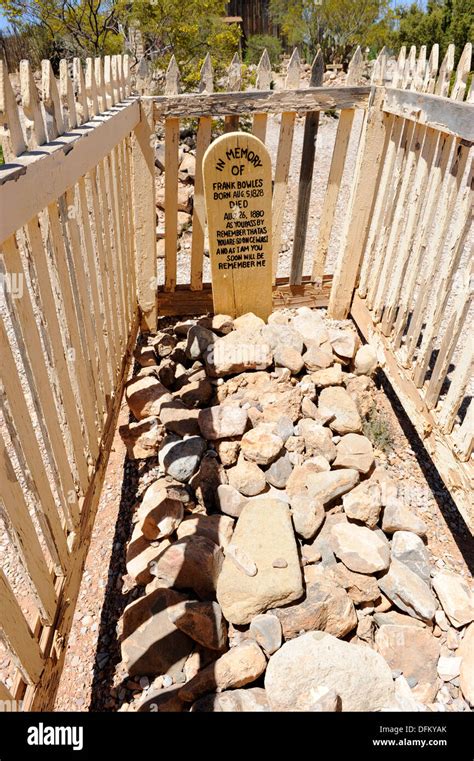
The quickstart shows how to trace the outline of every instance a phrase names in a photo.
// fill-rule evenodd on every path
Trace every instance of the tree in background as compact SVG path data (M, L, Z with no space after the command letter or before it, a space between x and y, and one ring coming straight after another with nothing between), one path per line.
M160 68L164 68L173 54L176 59L185 85L193 86L199 80L199 70L207 53L210 53L214 69L218 76L226 69L239 46L240 32L238 25L225 23L224 18L227 3L223 0L135 0L131 3L122 0L120 16L125 26L131 25L139 31L143 40L146 55L156 61Z
M392 35L392 46L396 49L403 45L409 46L414 45L419 46L426 45L429 50L434 42L438 42L440 46L440 54L443 56L449 43L454 43L456 47L456 64L465 44L474 38L474 13L473 0L428 0L426 10L421 9L416 3L406 6L399 7L394 11L398 29Z
M56 55L95 55L120 52L123 46L124 37L120 32L118 15L119 5L113 0L0 0L0 6L14 29L21 33L46 35L49 46L49 57L54 59Z
M389 20L391 16L388 0L319 0L270 0L270 13L275 23L280 25L284 36L290 45L302 45L305 49L307 58L312 58L320 44L326 61L347 63L355 46L359 44L365 46L383 45L390 30Z

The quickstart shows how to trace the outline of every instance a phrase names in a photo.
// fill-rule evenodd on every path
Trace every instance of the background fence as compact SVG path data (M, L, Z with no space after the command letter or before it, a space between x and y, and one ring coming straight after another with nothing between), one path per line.
M201 160L220 120L227 131L244 126L266 141L270 115L280 115L273 181L274 306L327 305L331 316L342 319L350 313L365 336L377 347L383 367L469 524L472 481L472 404L469 386L473 347L467 336L471 319L471 259L465 245L471 210L473 106L466 87L472 48L467 45L453 78L453 47L439 67L435 45L427 62L425 50L401 51L391 87L386 87L386 54L381 51L370 83L362 84L362 56L357 50L343 87L321 87L324 67L320 54L315 59L307 87L299 88L301 69L296 51L291 58L282 89L269 89L273 77L266 54L261 58L255 90L242 91L240 61L233 59L226 93L215 92L209 58L204 64L198 93L180 96L178 67L171 61L164 96L131 97L127 56L87 60L84 72L79 60L61 62L59 86L47 61L42 63L40 94L27 61L19 72L22 106L19 110L6 68L0 69L0 104L6 165L0 169L0 238L3 261L2 352L2 457L0 463L2 515L27 574L35 603L32 617L24 614L14 578L0 572L1 633L19 668L11 695L33 710L51 707L58 683L133 344L139 328L155 330L157 314L193 314L213 309L211 286L204 278L206 224ZM178 283L178 196L180 124L196 119L197 135L193 219L187 283ZM337 129L309 275L303 275L308 232L314 226L310 206L321 111L338 111ZM164 132L165 253L162 285L157 285L155 129ZM290 168L296 160L300 166L289 277L279 277L282 229ZM343 230L333 278L327 275L328 251L334 236ZM341 215L340 196L342 177L352 171L350 201ZM295 156L294 138L298 115L304 119L301 153ZM347 167L349 141L359 144L354 170ZM10 694L0 685L0 699Z

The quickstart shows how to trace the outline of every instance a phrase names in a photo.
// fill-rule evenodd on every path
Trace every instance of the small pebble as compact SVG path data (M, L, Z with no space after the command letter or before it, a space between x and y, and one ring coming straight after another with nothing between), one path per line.
M272 566L275 568L287 568L288 564L286 560L282 558L277 558L272 562Z

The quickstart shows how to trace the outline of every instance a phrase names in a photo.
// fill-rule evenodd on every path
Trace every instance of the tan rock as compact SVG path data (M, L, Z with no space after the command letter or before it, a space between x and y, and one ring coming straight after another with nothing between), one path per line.
M348 491L356 485L359 479L359 472L353 469L345 469L331 472L323 471L316 465L312 463L306 463L302 466L303 472L298 468L294 469L287 483L286 490L291 499L296 496L305 496L308 498L318 500L324 505ZM304 472L304 481L300 479Z
M264 688L254 688L228 690L218 693L212 693L200 699L193 704L191 708L191 712L232 712L230 713L243 712L247 713L254 712L269 712L270 709Z
M290 502L292 519L295 531L298 535L307 540L312 539L323 522L325 518L325 512L322 503L316 499L310 499L305 496L296 495L292 497Z
M332 440L332 436L331 432L328 428L318 424L315 420L306 418L299 421L298 425L299 435L303 437L305 443L306 453L310 456L315 456L322 455L328 462L332 462L335 458L337 452L336 447Z
M127 449L127 454L130 459L145 459L156 455L166 432L157 417L149 417L134 423L119 426L119 433Z
M201 535L210 539L216 544L225 550L231 541L234 528L234 522L231 517L217 513L210 515L193 515L185 518L178 527L177 532L178 539L182 539L187 536Z
M367 528L347 523L342 523L333 527L331 532L332 540L332 547L337 557L351 570L358 573L376 573L387 569L390 564L390 547L388 541L380 537L384 536Z
M458 628L470 623L474 620L474 595L467 580L458 574L452 573L448 571L441 571L434 576L432 581L433 587L440 601L444 611L448 617L452 625Z
M383 515L382 522L382 528L384 532L391 534L397 531L405 531L414 533L420 536L426 536L427 527L424 521L402 503L401 499L392 499L386 504Z
M133 379L127 383L125 394L128 405L134 416L139 420L153 416L159 415L162 397L169 397L168 389L155 377L153 375Z
M202 696L210 692L240 687L255 681L266 669L266 659L262 651L256 642L251 639L230 649L230 650L197 674L192 680L182 687L179 693L180 698L186 702L193 702Z
M293 375L299 374L304 366L304 360L300 353L295 349L290 346L281 346L274 350L274 361L276 366L288 368Z
M322 389L318 402L318 407L322 414L332 415L333 417L329 424L331 429L342 435L343 434L360 432L362 426L362 422L355 403L345 389L341 387L328 387Z
M227 620L235 624L249 623L254 616L276 606L288 603L301 597L303 591L300 565L288 507L281 500L269 499L249 500L242 511L233 535L233 544L242 549L254 562L258 571L255 576L250 576L239 570L230 558L226 558L218 581L217 598ZM273 568L273 561L278 557L284 558L288 564L286 568Z
M178 527L183 518L184 512L183 503L178 500L169 498L166 490L161 485L160 480L149 486L145 492L139 509L137 513L138 521L143 535L149 540L163 539L171 535Z
M382 505L380 487L378 483L370 481L364 481L349 492L343 496L343 505L345 514L351 519L365 523L370 528L374 528L378 522Z
M392 559L389 572L380 578L378 582L381 590L400 610L424 621L431 621L434 617L437 606L435 598L427 584L414 572L396 559Z
M187 536L171 545L158 554L151 567L152 574L158 578L162 578L172 583L176 589L193 589L201 599L208 599L214 596L219 575L222 567L223 555L221 548L206 536L196 535Z
M264 490L266 485L265 473L260 469L256 463L245 460L241 455L236 466L229 468L227 472L228 476L229 484L242 494L249 497L255 496Z
M167 430L180 436L191 435L199 435L200 431L198 421L199 409L191 409L179 399L173 399L167 400L163 396L163 401L159 407L159 418Z
M222 463L226 468L237 463L238 457L240 450L240 437L235 439L223 439L216 441L214 447Z
M471 623L466 630L461 644L456 653L457 656L462 657L460 672L460 687L465 700L472 706L474 706L474 623Z
M153 578L150 567L150 563L152 563L169 543L165 538L162 542L157 541L151 542L144 537L139 524L135 524L132 535L127 547L126 560L126 566L127 572L135 581L139 586L144 586L151 582Z
M412 689L412 693L416 699L424 703L429 703L434 700L437 692L437 665L440 652L440 645L438 640L432 636L428 629L410 626L382 625L375 634L375 642L379 653L385 658L392 670L400 671L407 680L415 683Z
M338 356L348 359L353 359L356 349L358 339L354 331L348 329L346 330L334 329L329 331L329 340L334 352L338 354Z
M358 375L362 375L369 376L373 374L377 368L378 364L377 355L375 349L367 343L357 350L354 360L354 372Z
M243 508L247 502L247 498L242 495L239 491L229 484L220 484L217 489L217 498L220 511L226 515L234 517L239 517Z
M222 650L227 642L227 626L219 605L215 602L208 601L203 602L193 601L185 601L170 608L168 614L171 621L178 629L186 634L196 642L207 648L214 650Z
M313 343L308 346L307 350L303 355L303 361L308 371L312 373L319 370L329 368L334 362L334 357L330 349L330 345L328 345L326 350L321 346Z
M357 615L352 601L346 592L332 577L324 568L314 567L313 572L313 580L307 587L305 597L302 601L274 611L275 615L279 618L285 640L298 636L303 631L319 630L327 632L337 637L343 637L357 626Z
M217 339L211 349L207 352L205 358L207 371L210 376L217 377L257 369L264 369L272 363L273 357L269 344L264 341L259 331L253 330L237 329Z
M248 419L247 411L239 407L229 406L215 406L200 411L199 416L199 424L202 434L206 439L211 440L223 439L236 436L241 436L244 432L246 428Z
M310 376L311 381L319 388L336 385L341 385L343 381L342 369L340 364L336 364L331 367L313 372Z
M219 334L223 335L231 332L234 328L234 323L232 318L228 315L219 314L213 316L211 324L212 330Z
M264 327L266 323L262 319L251 312L249 312L234 319L234 329L238 330L251 331L258 331Z
M354 468L364 474L368 473L374 464L374 454L372 444L369 439L362 435L354 433L350 433L343 436L336 447L337 454L332 467Z
M278 436L272 432L272 428L265 424L260 424L245 433L241 440L241 451L245 458L260 465L268 465L276 459L282 451L283 445L283 440Z
M337 583L345 589L354 603L358 605L365 603L373 602L380 597L380 591L375 578L372 576L360 573L356 573L350 570L342 563L337 563L337 565L331 567L331 573L334 577Z

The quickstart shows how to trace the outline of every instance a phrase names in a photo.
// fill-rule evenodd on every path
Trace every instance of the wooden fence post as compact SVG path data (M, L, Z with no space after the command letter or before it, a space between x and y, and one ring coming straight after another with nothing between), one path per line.
M153 136L154 134L153 102L142 101L140 104L141 118L139 123L132 134L132 201L135 233L135 249L138 305L141 313L141 328L146 331L156 331L157 309L156 295L157 285L156 224Z
M387 137L386 123L388 117L382 110L384 91L380 87L373 92L367 112L360 143L359 150L349 206L343 229L342 240L332 284L327 314L334 319L345 319L348 315L361 263L371 219Z

